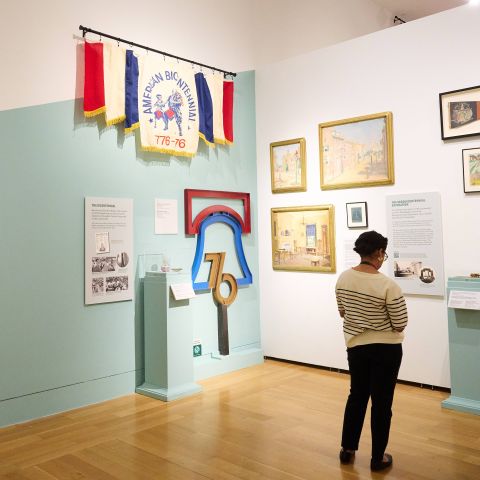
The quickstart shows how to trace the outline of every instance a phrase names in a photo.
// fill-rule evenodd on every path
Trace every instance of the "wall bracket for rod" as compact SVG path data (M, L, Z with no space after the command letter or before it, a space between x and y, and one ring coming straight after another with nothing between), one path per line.
M208 69L217 71L222 73L226 76L231 76L232 78L236 76L236 73L227 71L223 69L204 64L193 60L188 59L162 51L143 45L108 34L80 25L79 28L82 32L83 39L87 35L85 34L90 33L95 34L100 36L100 40L103 37L111 39L128 45L132 48L134 46L145 50L154 52L164 56L177 59L177 60L193 64Z

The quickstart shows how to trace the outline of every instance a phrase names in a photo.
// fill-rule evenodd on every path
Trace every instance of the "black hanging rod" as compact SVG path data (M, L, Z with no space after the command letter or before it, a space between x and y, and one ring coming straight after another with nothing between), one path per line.
M90 28L80 25L79 30L83 31L82 36L85 37L86 33L91 33L99 35L101 37L105 37L126 44L144 49L150 51L179 60L185 62L193 64L213 70L221 72L228 76L235 77L236 73L231 72L218 68L214 67L181 57L146 46L127 40L94 30Z
M397 16L395 16L394 19L394 23L398 22L397 21L403 24L407 22L401 18Z

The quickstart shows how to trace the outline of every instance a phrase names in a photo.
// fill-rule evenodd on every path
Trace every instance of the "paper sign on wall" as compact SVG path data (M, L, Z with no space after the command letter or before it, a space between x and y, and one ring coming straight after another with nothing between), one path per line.
M128 300L133 299L133 200L120 198L100 198L86 197L85 202L85 304L94 304Z
M401 287L404 293L430 295L444 295L444 274L441 205L441 200L439 192L387 196L387 215L389 244L388 248L389 258L389 271Z
M169 199L155 199L155 234L178 234L178 204L177 200Z

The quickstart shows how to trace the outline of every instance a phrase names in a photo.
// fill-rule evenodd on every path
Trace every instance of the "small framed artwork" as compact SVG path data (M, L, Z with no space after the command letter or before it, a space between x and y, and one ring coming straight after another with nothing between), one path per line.
M272 266L274 270L314 271L319 272L335 272L335 243L334 220L334 205L315 206L276 208L271 209L272 247Z
M346 203L347 219L347 224L348 228L368 228L368 221L367 202L356 202L354 203Z
M480 135L480 86L473 87L450 91L439 94L441 125L441 137L444 140Z
M302 191L306 191L306 172L305 149L305 138L295 139L271 143L270 148L271 180L272 193L278 193Z
M330 122L319 124L320 164L320 181L322 189L337 189L394 184L393 143L393 124L391 111Z
M480 192L480 148L471 148L462 150L463 164L464 193L471 193Z
M97 254L108 253L110 252L110 247L109 232L96 232L95 235L95 251Z

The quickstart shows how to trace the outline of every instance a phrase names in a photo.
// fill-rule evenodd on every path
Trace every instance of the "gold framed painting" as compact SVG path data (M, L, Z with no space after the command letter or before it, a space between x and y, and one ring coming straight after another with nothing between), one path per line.
M290 140L275 142L270 144L271 187L273 193L278 193L302 191L306 191L306 171L305 148L305 138L297 138Z
M335 247L334 205L321 205L315 206L271 208L272 261L273 270L313 271L318 272L336 272Z
M476 148L462 149L463 169L464 191L466 193L476 193L480 192L480 148Z
M319 124L320 166L320 181L322 189L339 189L385 185L394 184L393 139L393 124L391 111L329 122Z

